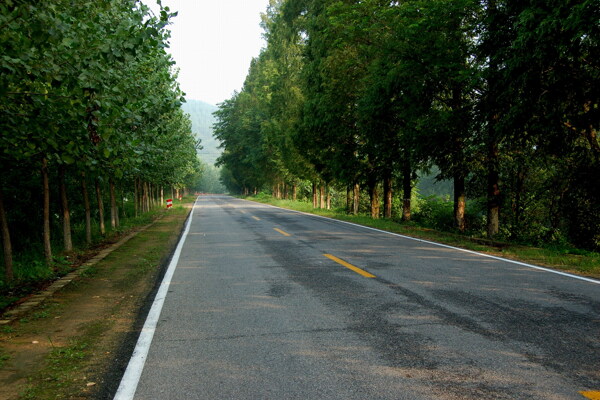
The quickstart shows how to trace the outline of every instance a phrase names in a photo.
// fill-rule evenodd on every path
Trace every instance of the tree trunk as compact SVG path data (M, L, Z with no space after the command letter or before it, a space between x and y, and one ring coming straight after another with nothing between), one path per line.
M392 218L392 204L393 196L392 179L391 172L387 172L384 181L384 218Z
M352 203L353 196L352 195L352 186L348 185L347 187L346 200L346 212L347 214L351 214L353 208Z
M326 189L326 202L327 210L331 210L331 195L329 186L327 184Z
M358 183L355 183L353 189L353 196L354 194L353 201L353 213L354 215L358 215L359 211L360 199L360 187Z
M96 194L99 213L99 220L100 232L103 237L106 233L104 217L104 208L100 182L98 178L96 178L95 183Z
M496 143L492 143L489 147L488 162L488 181L487 196L488 200L487 221L487 234L489 238L493 238L499 231L500 194L499 183L498 160L498 148Z
M144 212L148 212L149 210L149 201L148 186L147 182L143 182L142 187L143 193L142 197L143 207ZM178 189L177 191L177 198L178 196Z
M454 178L454 217L456 226L460 232L464 232L466 228L465 214L466 202L465 182L465 178L462 172L455 173Z
M522 198L525 191L525 179L526 175L525 168L522 164L518 167L515 195L514 214L516 230L520 230L521 226L523 211L523 202Z
M4 268L5 272L5 278L7 282L11 282L14 278L13 265L13 257L11 241L9 228L4 205L3 195L3 191L0 186L0 225L3 241Z
M409 161L405 161L403 168L403 210L402 221L411 221L411 207L412 185L412 172L411 165Z
M139 215L139 195L138 184L138 180L136 177L134 180L134 213L135 217L138 217Z
M144 213L145 212L144 193L144 184L141 178L139 178L138 181L138 195L139 209L140 215Z
M123 214L124 216L124 201L123 196L121 191L119 191L118 196L118 198L120 201L116 203L117 207L116 208L116 222L117 226L120 226L120 219Z
M42 161L42 168L41 168L43 192L43 233L44 253L47 266L51 266L53 262L53 258L51 245L50 238L50 194L48 173L47 160L45 157Z
M293 184L292 193L292 197L293 201L297 201L297 184L295 181Z
M318 200L317 189L317 185L314 181L312 185L313 203L313 208L317 208L318 206Z
M81 185L82 195L84 203L85 217L85 223L86 243L88 246L92 243L91 220L91 209L88 190L87 189L87 185L85 172L81 172Z
M111 210L111 227L114 229L118 227L118 214L117 216L118 211L116 202L115 189L115 185L113 180L112 177L109 181L110 198Z
M68 200L65 179L65 169L64 165L59 165L59 187L61 202L62 217L63 227L63 243L65 252L70 252L73 250L71 230L70 215L70 211L68 205Z
M460 232L464 232L466 228L465 213L466 204L465 181L465 173L464 146L463 139L461 134L463 125L461 116L463 107L463 89L462 84L457 83L453 86L452 93L452 99L451 103L453 113L458 115L460 123L454 123L452 130L454 135L453 142L452 158L455 170L453 175L454 199L454 224Z
M371 205L371 217L374 219L379 219L379 211L380 211L378 187L378 183L375 179L369 182L370 207Z
M163 208L165 203L164 196L164 189L161 185L160 190L160 207Z
M324 209L325 207L325 187L324 183L321 183L319 187L319 207L320 209Z

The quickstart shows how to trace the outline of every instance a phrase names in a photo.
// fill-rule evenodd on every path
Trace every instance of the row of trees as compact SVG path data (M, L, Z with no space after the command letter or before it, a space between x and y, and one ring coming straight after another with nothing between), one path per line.
M62 246L67 253L73 249L72 221L85 224L85 242L91 244L93 224L104 234L104 203L109 202L111 226L117 228L125 198L134 203L136 214L149 210L153 198L161 197L163 187L180 189L198 179L201 170L196 150L199 145L192 134L190 120L181 110L182 94L177 84L172 60L165 50L168 46L169 33L166 27L174 14L164 7L156 16L144 5L134 0L102 0L98 1L42 0L27 1L16 0L0 3L0 168L0 219L6 281L13 279L13 245L19 252L42 246L47 265L53 265L51 231L54 226L62 226Z
M360 188L366 187L370 196L372 217L392 217L392 198L400 188L403 220L411 218L411 196L417 173L435 165L440 171L438 178L452 180L454 188L454 222L459 232L468 229L466 198L484 199L487 236L523 237L533 230L546 239L567 236L573 243L590 248L600 247L600 146L598 137L600 69L598 10L593 0L546 1L462 0L360 0L273 0L263 19L267 46L253 62L242 90L220 105L214 132L225 150L220 160L225 167L230 190L247 191L286 184L293 187L298 180L312 180L314 191L322 182L347 188L349 201L357 201ZM379 190L383 189L383 211L379 211Z

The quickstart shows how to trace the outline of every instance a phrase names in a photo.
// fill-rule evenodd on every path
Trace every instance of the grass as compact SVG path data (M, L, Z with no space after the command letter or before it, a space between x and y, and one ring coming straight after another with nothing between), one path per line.
M531 247L517 244L505 243L500 246L487 245L479 238L470 237L451 232L444 232L418 226L412 222L406 223L388 219L373 220L370 216L360 215L347 215L344 210L336 210L314 209L311 203L296 201L275 199L266 195L254 196L247 199L288 209L310 213L404 235L498 256L570 272L589 277L600 278L600 253L566 247L554 246L542 247Z
M0 350L0 368L2 368L4 366L5 362L9 360L10 358L11 357L7 354L5 352L1 347Z
M20 399L42 399L73 398L81 395L81 387L87 384L84 372L87 362L93 355L95 348L94 344L98 342L104 333L112 327L108 321L97 321L86 326L83 335L74 339L66 346L56 347L47 355L45 366L29 379L29 383L21 394Z
M29 399L86 398L92 393L99 377L94 375L99 356L106 353L104 338L114 334L116 317L126 311L121 310L125 302L119 301L112 305L112 309L96 312L113 316L91 320L76 328L67 345L53 347L37 370L28 375L28 383L20 392L20 399ZM115 294L126 294L128 299L137 293L135 288L143 282L153 280L152 276L171 251L189 209L182 206L171 209L168 215L175 218L160 218L150 228L138 234L91 269L79 280L73 282L62 291L75 300L85 298L93 289L96 281L109 279L113 282L110 286ZM20 325L20 329L29 331L43 329L38 327L46 319L53 320L56 316L57 307L50 305L27 315L29 325ZM67 308L70 304L61 302L60 307Z
M36 244L14 256L14 264L15 280L10 283L4 282L2 272L0 270L0 313L20 299L38 291L56 279L70 272L95 249L117 241L125 234L136 228L147 225L166 213L165 209L159 208L135 217L121 218L120 226L112 230L109 222L107 225L107 231L105 236L100 236L98 227L93 225L93 245L89 248L83 242L85 228L82 224L73 226L74 243L77 247L69 254L56 253L53 266L48 267L43 258L43 251L40 244ZM185 208L177 202L169 212L185 212ZM188 196L181 203L188 203L193 201L196 197ZM59 248L61 243L53 243L53 249ZM94 275L94 270L86 271L86 275ZM54 238L61 236L54 234Z

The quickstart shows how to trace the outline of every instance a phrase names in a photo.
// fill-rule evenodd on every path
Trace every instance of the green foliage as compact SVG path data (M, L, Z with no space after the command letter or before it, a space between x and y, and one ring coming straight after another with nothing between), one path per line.
M89 355L89 344L84 340L80 340L72 343L67 346L54 348L47 357L47 366L36 379L41 382L37 384L31 384L21 393L21 398L26 399L31 399L50 398L50 395L64 397L70 397L74 395L74 377L80 373L79 369L82 362Z
M220 169L217 168L211 165L203 164L203 173L199 184L196 189L201 192L208 193L225 193L226 190L220 180Z
M10 360L10 355L6 354L2 348L0 348L0 368L2 368L6 362L6 361Z
M414 217L414 221L425 227L441 230L450 230L454 227L453 214L453 203L446 199L442 199L435 196L430 196L423 199L422 200L419 205L419 210Z
M380 181L394 179L393 211L397 219L402 214L404 189L415 183L416 171L431 171L426 177L454 185L444 193L455 196L448 201L431 197L412 202L414 217L426 226L530 244L574 245L592 250L600 249L600 196L596 177L600 166L600 140L597 132L600 119L600 100L596 89L600 84L598 10L593 0L572 0L550 5L542 0L508 1L451 0L386 2L380 1L281 0L272 2L263 17L267 46L253 64L242 91L220 105L215 132L224 150L222 180L231 192L269 191L278 198L282 184L295 184L302 199L312 199L311 186L326 182L332 186L381 187ZM363 189L358 209L363 213L370 204ZM432 185L426 181L421 185L424 195ZM461 207L465 198L467 202L464 217Z
M85 209L81 183L86 182L91 211L92 243L100 242L99 221L99 206L93 184L98 183L105 209L105 218L110 215L109 182L115 183L117 214L122 220L134 214L134 184L146 181L153 189L152 197L158 197L157 187L180 188L195 186L200 179L201 167L197 154L199 143L193 134L190 121L181 109L183 94L178 86L172 60L166 51L170 34L166 28L175 14L165 7L155 16L140 2L129 0L89 2L74 2L65 0L3 2L0 6L0 132L0 166L2 170L1 186L8 230L11 234L12 249L5 248L2 255L14 256L14 283L8 283L8 264L0 275L0 289L11 288L15 282L28 286L38 280L44 281L67 272L69 266L58 257L53 264L49 256L45 266L40 261L43 250L40 231L45 221L50 226L50 246L56 250L65 244L55 232L74 229L75 248L88 247L85 229ZM64 228L58 185L59 169L63 169L72 227ZM47 163L50 204L48 221L43 213L40 169ZM108 229L108 233L125 229L125 224Z

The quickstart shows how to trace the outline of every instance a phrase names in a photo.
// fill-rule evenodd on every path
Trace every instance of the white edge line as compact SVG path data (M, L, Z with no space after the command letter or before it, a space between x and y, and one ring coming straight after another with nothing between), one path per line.
M559 275L600 285L600 281L593 279L542 267L513 260L508 259L487 254L430 241L374 228L346 221L336 219L328 217L280 207L268 204L251 201L250 200L240 199L241 200L265 206L293 212L309 216L325 219L336 222L370 230L403 238L442 247L468 253L473 254L492 259L522 266Z
M189 215L183 235L180 239L154 300L127 367L114 398L114 400L129 400L133 399L140 379L159 318L168 290L170 283L178 262L182 249L190 228L195 206L198 200L197 199Z

